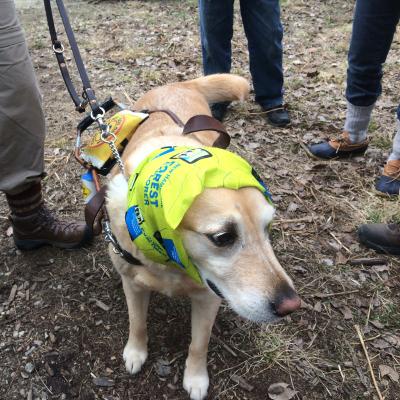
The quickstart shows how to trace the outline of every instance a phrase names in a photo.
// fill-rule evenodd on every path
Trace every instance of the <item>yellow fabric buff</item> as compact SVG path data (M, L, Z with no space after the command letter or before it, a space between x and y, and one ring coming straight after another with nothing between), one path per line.
M125 218L129 233L134 243L147 258L161 264L173 265L184 271L196 282L203 283L199 272L188 256L184 248L182 239L176 229L196 197L207 188L218 188L239 189L243 187L256 187L264 194L268 202L272 203L271 196L267 188L247 161L235 154L223 149L207 147L165 147L152 152L137 168L129 179L128 206Z

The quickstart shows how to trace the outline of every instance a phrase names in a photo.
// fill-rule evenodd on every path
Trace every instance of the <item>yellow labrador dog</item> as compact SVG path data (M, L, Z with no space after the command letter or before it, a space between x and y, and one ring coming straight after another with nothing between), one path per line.
M129 313L129 339L124 349L123 356L128 372L135 374L140 370L147 357L147 345L148 339L146 321L150 292L157 291L169 296L186 295L190 297L192 305L192 338L184 371L183 386L193 400L200 400L206 397L209 384L207 368L207 354L210 335L222 297L241 317L260 322L272 322L300 307L300 299L293 288L292 281L279 263L270 244L268 228L274 216L274 208L265 198L261 191L252 187L244 187L236 190L223 188L208 188L196 197L177 229L182 237L186 252L197 268L205 285L200 285L179 269L147 260L134 245L128 232L125 220L127 205L128 184L120 174L113 174L107 194L107 208L110 217L112 230L122 248L142 261L143 266L133 266L110 250L111 260L121 276ZM136 102L134 109L170 109L185 123L194 115L203 114L210 115L209 103L246 99L249 91L248 81L238 76L227 74L216 74L185 82L171 84L151 90ZM211 146L216 139L216 132L204 131L182 136L182 129L166 113L153 113L137 130L124 152L123 159L128 176L154 150L168 146Z

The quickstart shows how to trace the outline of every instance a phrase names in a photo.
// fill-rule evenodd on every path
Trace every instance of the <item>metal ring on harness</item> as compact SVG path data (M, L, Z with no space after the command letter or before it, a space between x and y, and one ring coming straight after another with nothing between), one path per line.
M57 48L55 44L52 46L53 50L55 53L60 53L58 54L64 53L64 49L65 51L63 44L59 42L58 44L59 48Z
M101 139L103 142L108 144L115 143L115 142L117 138L115 134L115 133L109 131L109 127L107 124L107 129L101 133ZM110 138L111 136L111 139L107 139Z
M105 109L104 108L100 106L98 109L102 112L100 114L100 112L95 116L93 115L93 111L91 111L90 115L93 120L95 121L99 119L104 117L105 113Z

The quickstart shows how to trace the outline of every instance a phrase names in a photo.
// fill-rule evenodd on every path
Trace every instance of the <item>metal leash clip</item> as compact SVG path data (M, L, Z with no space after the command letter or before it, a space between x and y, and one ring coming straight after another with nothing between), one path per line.
M123 164L122 159L116 146L115 143L117 139L116 135L109 130L109 126L103 122L101 118L99 118L98 121L101 131L101 139L103 142L108 144L113 155L124 177L125 177L125 169Z
M113 252L118 255L122 256L122 252L118 249L119 245L114 236L111 229L110 224L108 220L104 220L103 223L104 240L112 245Z

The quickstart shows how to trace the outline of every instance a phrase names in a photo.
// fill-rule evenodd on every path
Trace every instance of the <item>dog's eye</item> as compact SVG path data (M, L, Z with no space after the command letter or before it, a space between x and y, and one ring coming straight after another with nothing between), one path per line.
M225 247L233 245L236 240L237 236L235 232L234 231L230 232L229 231L227 232L221 232L214 234L209 234L207 235L208 239L214 243L217 247Z

